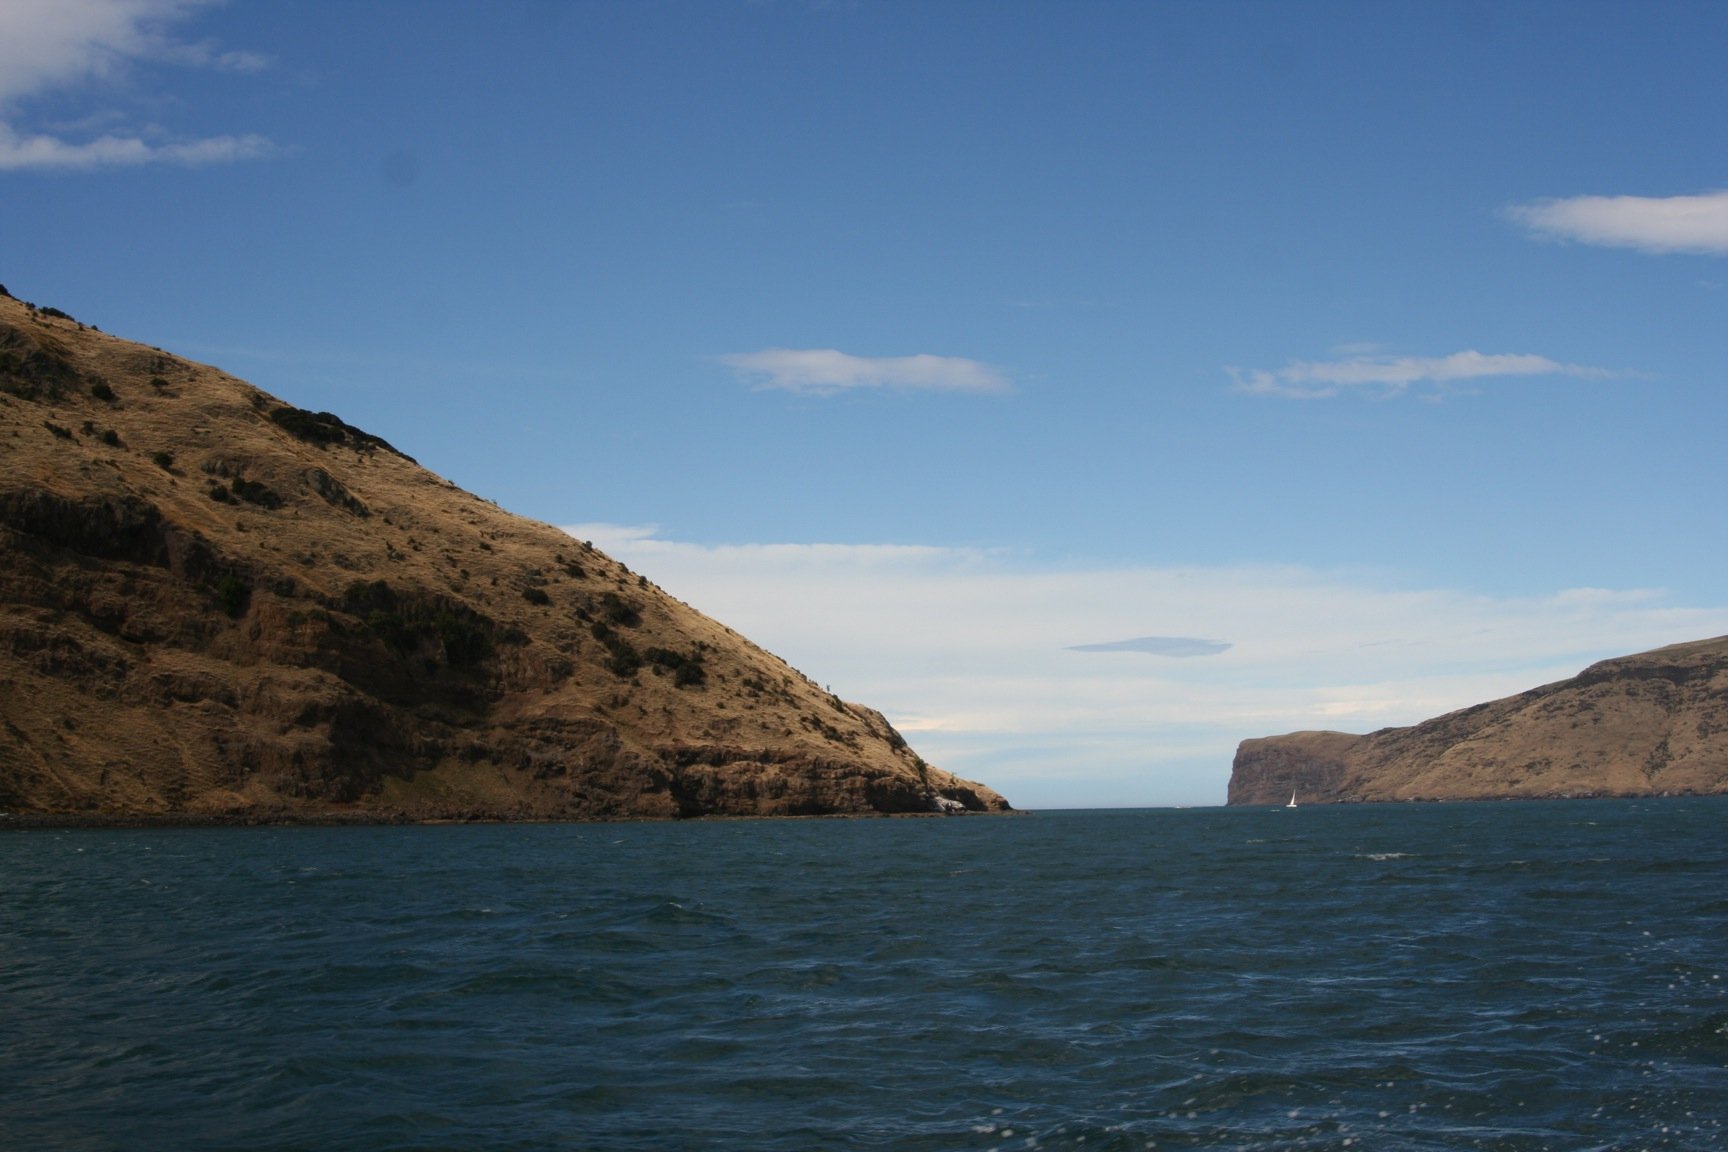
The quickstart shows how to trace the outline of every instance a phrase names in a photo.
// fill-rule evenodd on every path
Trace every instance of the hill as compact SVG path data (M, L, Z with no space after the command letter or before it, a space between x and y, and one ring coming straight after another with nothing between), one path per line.
M926 764L877 711L832 696L782 661L557 528L512 515L433 474L387 442L330 414L301 410L214 368L107 335L55 309L31 306L0 291L0 812L90 819L283 820L547 819L993 810L1009 807L997 793Z
M1242 741L1235 758L1228 794L1228 804L1283 804L1294 789L1302 802L1451 800L1728 793L1728 636L1602 661L1572 678L1404 728L1390 728L1363 736L1334 732L1306 732Z

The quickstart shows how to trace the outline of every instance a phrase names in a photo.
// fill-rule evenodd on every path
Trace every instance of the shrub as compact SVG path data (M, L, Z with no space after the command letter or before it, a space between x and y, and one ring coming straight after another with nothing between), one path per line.
M642 657L631 644L603 622L596 621L591 627L591 633L607 650L608 658L604 663L606 668L621 678L629 678L641 668L643 661Z
M479 663L492 654L493 646L489 627L471 611L448 609L439 612L434 618L433 626L444 650L446 660L453 667L468 667Z
M121 441L116 431L112 429L108 429L103 432L100 437L103 443L112 447L120 447Z
M270 412L270 419L290 434L301 440L319 445L344 444L363 449L384 449L412 462L414 458L406 456L383 439L348 424L332 413L326 412L316 413L290 406L283 406Z
M550 597L543 589L536 587L526 587L522 591L523 598L533 605L544 606L550 604Z
M478 665L492 654L499 632L492 622L469 608L437 597L411 593L399 595L385 580L354 582L346 591L341 604L343 610L361 617L367 628L400 654L407 655L424 645L437 644L442 650L445 662L455 669Z
M283 502L280 496L261 482L236 477L231 480L230 487L233 495L247 502L269 510L280 508Z
M249 602L251 587L242 579L231 572L223 575L217 583L214 590L218 604L229 617L237 619L245 612Z
M175 456L172 452L164 450L158 450L152 454L152 460L156 465L165 470L171 470L175 460Z
M699 685L705 682L706 676L701 653L697 652L687 656L666 648L652 647L644 654L646 661L658 669L674 671L674 686L681 687Z
M626 627L635 627L640 625L641 617L635 605L612 592L606 592L601 597L599 610L603 619L608 623Z
M229 490L225 487L218 484L212 484L209 490L208 494L211 499L217 502L226 504L234 502Z
M48 429L56 438L66 439L70 440L75 438L72 432L68 429L51 422L44 422L44 427Z
M111 403L116 401L116 395L111 387L105 381L98 379L90 387L91 395L97 399Z

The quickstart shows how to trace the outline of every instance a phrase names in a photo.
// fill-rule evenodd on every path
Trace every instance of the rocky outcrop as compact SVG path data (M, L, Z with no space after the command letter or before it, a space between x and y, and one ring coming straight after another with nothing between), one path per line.
M1707 794L1728 792L1728 636L1604 661L1569 679L1404 728L1392 728L1361 736L1332 732L1306 732L1242 741L1236 755L1228 792L1229 804L1283 804L1295 790L1301 803Z
M559 529L513 516L430 473L385 441L326 413L304 412L217 370L102 334L63 314L0 295L0 810L18 817L209 819L544 819L1000 810L1001 796L926 764L879 713L833 696L781 661Z

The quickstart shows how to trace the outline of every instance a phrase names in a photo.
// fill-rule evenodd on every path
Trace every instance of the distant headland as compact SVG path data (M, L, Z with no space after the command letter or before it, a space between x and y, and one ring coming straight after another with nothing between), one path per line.
M1316 730L1242 741L1236 754L1227 797L1230 805L1284 804L1294 791L1302 803L1728 794L1728 636L1602 661L1569 679L1444 715L1410 727L1384 729L1364 736Z

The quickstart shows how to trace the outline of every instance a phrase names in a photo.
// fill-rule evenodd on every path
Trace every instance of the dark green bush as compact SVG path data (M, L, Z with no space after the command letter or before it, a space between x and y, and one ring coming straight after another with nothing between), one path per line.
M463 668L477 665L491 655L493 648L490 626L470 611L450 609L439 612L434 618L433 626L443 648L447 662L454 667Z
M612 592L605 592L600 599L599 611L602 617L607 623L627 627L635 627L641 624L641 617L635 605Z
M319 445L334 444L347 445L362 449L382 449L412 460L381 438L348 424L332 413L324 412L316 413L290 406L283 406L270 412L270 419L298 439Z
M44 427L48 429L56 438L66 439L70 440L75 438L73 433L68 429L51 422L44 422Z
M217 603L229 617L237 619L244 614L248 605L251 589L248 583L234 573L226 573L218 581L214 590Z
M283 501L279 495L261 482L236 477L231 480L230 487L233 495L247 502L269 510L274 510L282 507Z
M164 450L158 450L152 454L152 461L158 466L165 470L171 470L175 460L174 453Z
M116 400L116 395L111 387L105 381L98 379L90 386L91 395L97 399L111 403Z
M523 598L532 604L543 606L550 604L550 597L543 589L536 587L527 587L522 592Z
M622 678L633 676L642 666L643 658L630 643L615 632L604 622L597 621L591 625L591 633L607 650L608 658L604 663L608 670Z
M687 655L661 647L652 647L643 654L646 661L658 669L672 671L674 675L674 685L680 687L699 685L705 682L706 676L700 652Z
M456 669L472 668L490 657L501 636L495 624L472 609L436 596L397 592L385 580L355 582L346 590L341 604L342 610L362 618L367 628L402 656L418 651L426 652L434 644L441 650L445 663Z
M104 444L113 447L117 447L121 446L121 441L116 431L112 429L108 429L103 432L100 438Z

